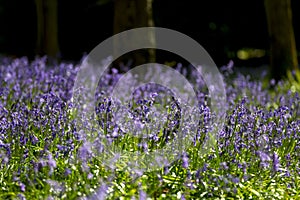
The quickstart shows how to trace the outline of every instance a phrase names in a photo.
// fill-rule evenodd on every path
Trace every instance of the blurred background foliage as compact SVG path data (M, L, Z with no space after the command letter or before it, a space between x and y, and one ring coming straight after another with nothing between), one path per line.
M181 32L191 37L196 40L206 49L218 66L227 64L229 60L233 60L236 66L260 66L269 62L269 44L268 29L264 3L262 0L243 1L232 0L224 1L212 0L208 1L188 0L153 0L153 17L155 26L173 29ZM83 55L89 52L97 45L105 39L113 35L114 31L114 0L57 0L57 28L59 50L58 55L62 60L68 60L77 61L81 59ZM37 52L38 28L37 23L36 0L9 0L11 1L0 0L0 55L16 57L27 56L33 60ZM300 2L296 0L291 0L293 13L293 22L296 40L296 46L300 46L300 14L296 11L300 6ZM175 55L165 52L158 52L157 57L158 61L163 59L168 62L177 61L185 62ZM123 15L121 11L118 15Z

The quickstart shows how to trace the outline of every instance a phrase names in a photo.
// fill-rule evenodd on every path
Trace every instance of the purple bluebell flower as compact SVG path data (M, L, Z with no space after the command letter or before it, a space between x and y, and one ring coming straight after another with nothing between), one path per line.
M139 192L139 200L146 200L147 199L147 195L144 191L140 189Z
M227 170L229 169L229 167L226 162L224 162L220 163L220 164L222 168L222 169Z
M260 158L261 166L264 167L268 167L269 165L269 163L271 159L267 153L260 151L259 150L258 154Z
M238 184L240 181L239 177L234 177L231 179L234 184Z
M57 182L59 181L51 180L46 180L46 181L49 185L54 194L58 194L62 193L65 189L63 183Z
M90 173L87 175L87 179L91 179L95 176L91 173Z
M65 171L64 175L67 176L71 174L72 172L72 170L68 168L66 168Z
M273 164L272 167L273 165L273 171L276 172L279 170L280 165L279 158L276 152L274 152L272 156L272 160Z
M188 168L189 166L189 159L186 153L184 154L183 155L182 160L182 164L183 168Z
M20 193L17 195L17 196L19 200L26 200L26 198L24 194Z
M106 199L108 187L106 184L102 184L104 185L101 185L96 193L96 195L95 193L92 197L92 199L102 200Z
M24 192L25 192L26 188L25 184L21 182L19 182L19 186L21 191Z
M85 161L90 158L90 157L92 153L91 144L89 142L85 142L79 149L78 154L79 158L84 161Z
M47 162L50 169L49 173L52 174L57 165L55 159L54 161L53 157L51 153L48 154L48 158Z

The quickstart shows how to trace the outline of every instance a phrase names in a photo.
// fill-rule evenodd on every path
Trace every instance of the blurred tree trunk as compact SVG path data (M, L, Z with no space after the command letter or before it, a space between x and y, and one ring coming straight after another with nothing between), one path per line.
M269 37L270 37L271 57L271 61L270 65L271 69L271 76L277 80L278 80L286 76L288 70L298 70L298 63L294 32L292 23L292 19L291 0L265 0L265 7L268 25Z
M144 27L153 27L154 25L153 17L152 4L153 0L114 0L114 34L120 33L120 32L135 28ZM138 65L149 62L155 62L155 53L154 49L149 49L147 50L140 50L134 52L133 56L129 57L123 57L122 61L123 60L133 59L133 64ZM120 45L123 43L129 43L132 41L114 41L116 45ZM154 32L153 35L150 33L149 37L154 37ZM120 59L115 62L120 62ZM134 38L131 39L134 40Z
M58 9L57 4L57 0L35 0L36 5L37 17L37 40L36 53L40 55L46 55L52 58L57 58L57 57L59 53L58 34L58 19L57 15Z

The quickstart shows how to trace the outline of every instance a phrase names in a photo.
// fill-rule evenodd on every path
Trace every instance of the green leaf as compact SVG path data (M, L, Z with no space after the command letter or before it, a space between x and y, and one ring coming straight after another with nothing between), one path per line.
M260 194L260 193L255 190L251 188L247 188L250 192L254 194L258 197L262 196Z

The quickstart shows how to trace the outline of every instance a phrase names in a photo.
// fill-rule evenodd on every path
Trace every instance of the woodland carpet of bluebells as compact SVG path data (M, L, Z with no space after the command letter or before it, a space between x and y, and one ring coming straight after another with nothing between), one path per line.
M153 171L131 170L129 166L121 166L111 160L108 168L96 154L104 150L98 139L90 141L82 135L89 130L79 130L77 125L76 106L72 102L72 90L79 67L68 63L62 63L55 66L46 64L46 58L38 58L31 62L24 58L11 60L3 58L0 63L0 199L142 199L293 199L300 199L300 128L299 87L288 81L272 82L265 85L261 80L255 80L248 76L234 72L232 63L219 69L224 76L227 98L227 111L224 127L220 127L217 143L208 154L200 154L199 150L211 128L210 123L214 115L209 106L208 92L202 79L193 75L193 71L188 75L195 79L199 87L197 94L201 119L193 142L179 158L171 163L166 163L162 168ZM99 136L95 138L109 137L112 145L117 145L121 148L146 152L156 148L161 148L174 138L180 122L180 104L158 85L139 87L135 94L133 103L128 105L129 117L135 119L139 126L150 126L148 140L141 140L132 134L125 122L122 127L114 121L115 110L109 99L101 98L101 92L97 95L96 112L100 130L90 130ZM152 107L165 106L169 113L165 118L166 123L159 127L150 127L153 121L158 120ZM113 85L121 75L118 70L114 69L99 83L99 89ZM178 65L176 69L185 74L185 69ZM81 119L83 124L86 119Z

